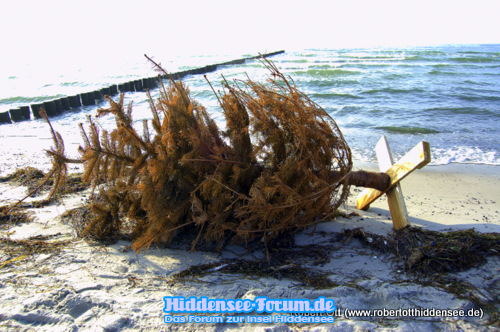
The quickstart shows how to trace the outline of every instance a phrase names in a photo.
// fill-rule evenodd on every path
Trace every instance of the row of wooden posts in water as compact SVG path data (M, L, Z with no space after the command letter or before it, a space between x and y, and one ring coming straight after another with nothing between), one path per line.
M56 99L19 107L10 110L6 112L0 112L0 124L20 122L31 119L36 119L40 118L39 112L42 107L49 117L57 116L67 111L81 107L95 105L106 95L112 96L119 93L144 91L156 88L158 84L158 77L148 77L102 88L98 90L79 94L74 96L68 96ZM182 78L188 75L194 75L205 74L217 70L218 66L243 64L245 61L262 57L268 57L283 53L285 52L281 50L276 52L268 53L253 57L238 59L218 64L208 65L204 67L187 70L170 74L176 79ZM161 78L167 78L166 76Z

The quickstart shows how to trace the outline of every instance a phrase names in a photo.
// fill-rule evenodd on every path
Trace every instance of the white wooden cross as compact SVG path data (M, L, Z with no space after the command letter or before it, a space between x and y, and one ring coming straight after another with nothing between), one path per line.
M384 192L374 189L366 189L357 196L357 208L363 210L367 210L370 204L384 194L386 194L393 223L393 227L397 230L405 227L409 224L409 220L401 189L399 182L415 170L423 167L431 161L430 144L424 141L419 143L396 163L393 165L393 159L385 136L382 136L376 146L376 152L380 171L384 172L390 176L390 185Z

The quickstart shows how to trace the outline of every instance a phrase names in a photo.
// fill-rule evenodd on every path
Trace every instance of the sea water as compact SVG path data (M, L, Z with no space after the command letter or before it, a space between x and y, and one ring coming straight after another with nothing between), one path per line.
M336 121L352 151L354 159L364 161L376 161L374 146L382 135L387 135L395 160L423 139L431 144L432 164L468 163L500 165L500 45L443 45L428 47L396 48L288 50L283 54L270 58L282 72L293 80L298 88L324 109ZM48 66L16 64L0 70L0 112L24 105L94 90L111 85L156 75L146 58L124 58L107 61L84 62L61 66L55 63ZM51 147L50 131L42 120L31 120L18 123L0 125L0 154L2 158L0 173L8 173L9 169L20 166L32 155L44 158L43 150ZM97 107L106 107L104 100L100 105L83 107L52 118L52 123L65 139L68 156L78 156L77 147L82 142L77 123L86 123L88 115L95 115ZM270 73L259 60L251 60L239 65L223 66L206 76L217 90L221 89L222 76L228 80L246 79L246 75L257 81L265 82ZM161 62L167 71L173 72L227 61L256 54L205 54L173 57L166 55L156 55L155 60ZM224 117L210 86L200 74L184 78L194 98L207 108L220 127L224 128ZM134 120L152 119L145 92L134 92L125 94L126 103L133 103ZM98 120L104 128L112 128L114 121L110 116ZM158 91L152 91L153 97L158 97Z

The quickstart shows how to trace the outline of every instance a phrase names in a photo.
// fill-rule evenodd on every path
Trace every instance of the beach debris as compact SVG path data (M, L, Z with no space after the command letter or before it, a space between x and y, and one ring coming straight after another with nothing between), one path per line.
M413 276L412 281L426 286L438 287L460 298L467 300L474 304L476 308L483 308L489 315L489 322L498 324L499 316L499 305L498 300L479 291L474 285L451 274L477 267L487 262L487 257L498 257L500 250L500 233L480 233L472 229L446 232L430 231L415 227L407 227L387 236L383 236L367 232L360 228L349 230L344 230L344 236L357 239L363 244L382 253L392 255L395 262L395 272L405 271L409 276Z
M49 174L55 178L50 197L65 183L67 162L79 162L84 164L83 181L91 184L92 192L99 190L89 205L92 219L80 233L103 239L121 231L126 223L131 224L132 249L139 251L155 243L169 244L176 235L188 233L198 234L192 243L193 250L200 241L218 243L221 249L229 240L245 242L259 240L266 245L283 233L292 233L301 228L334 218L338 207L347 199L350 184L366 184L383 190L389 183L389 177L384 173L352 172L351 152L334 120L318 105L297 89L291 78L287 78L268 60L261 60L271 74L268 84L257 83L249 79L229 82L223 77L223 92L215 93L226 119L226 131L221 131L202 105L191 98L189 90L182 81L176 81L162 68L150 59L161 73L171 79L166 86L160 80L160 98L155 102L148 93L153 120L142 122L141 134L132 119L132 104L125 106L123 93L117 102L106 96L111 107L97 109L97 117L114 115L117 127L111 131L104 130L89 116L89 129L80 126L84 144L80 148L81 158L73 161L64 155L64 145L61 135L55 131L43 111L41 115L49 124L55 145L48 153L52 158L53 168Z
M53 203L55 199L59 196L80 192L88 189L89 185L83 182L81 174L70 174L65 177L65 182L62 184L55 184L52 177L53 173L46 174L42 171L32 167L28 166L16 170L14 173L4 177L0 177L0 182L7 182L14 186L26 186L28 193L25 197L12 206L12 208L17 207L28 207L39 208ZM52 191L54 186L57 186L57 190L50 194L45 198L27 203L21 204L25 200L30 197L35 197L41 193L48 190Z
M23 211L19 208L14 207L11 205L0 206L0 230L6 230L17 224L31 222L33 218L27 213Z
M360 228L343 231L350 238L355 238L367 245L381 252L394 254L402 265L400 268L419 275L432 276L436 274L462 271L479 265L485 262L487 256L497 256L500 251L500 233L478 233L474 229L446 232L441 232L425 230L417 227L408 227L395 232L392 236L383 236L369 233Z
M231 274L241 274L262 277L269 277L277 279L289 279L301 282L302 285L312 287L316 289L327 289L337 287L336 283L329 279L327 274L315 271L309 268L306 268L296 263L281 265L265 260L255 260L233 259L231 260L194 266L174 275L172 279L177 280L193 279L210 273L217 272Z
M2 260L0 263L0 269L12 265L13 263L22 261L28 259L35 254L54 254L59 253L61 249L67 246L72 240L50 240L54 237L60 236L61 233L44 236L35 236L24 239L15 240L8 237L0 237L0 249L2 253Z
M20 168L13 173L4 177L0 177L0 182L8 182L14 185L20 186L24 186L28 187L28 191L31 192L35 188L39 186L45 175L42 171L36 168L29 166Z
M111 220L105 225L109 228L100 228L92 227L92 223L103 218L112 218L108 215L99 215L99 213L108 213L99 208L99 205L94 205L95 201L91 202L93 203L65 211L61 216L61 220L65 223L71 225L77 237L84 238L95 241L107 243L113 243L117 240L122 239L130 239L126 236L127 231L118 228ZM98 199L99 195L95 198Z
M177 273L171 277L175 280L191 280L196 281L196 279L212 273L238 274L261 277L263 278L288 279L300 282L304 286L308 286L317 289L327 289L339 286L329 278L329 273L306 266L306 264L318 265L322 265L326 263L330 260L331 249L327 246L298 246L294 245L288 248L283 247L270 249L268 260L261 259L251 260L238 258L228 259L210 263L192 266L187 269Z
M469 301L477 308L482 308L488 313L490 323L498 322L498 302L493 295L484 294L473 285L451 274L467 270L485 263L488 257L497 256L500 249L500 233L479 233L473 230L466 230L447 232L428 231L417 227L408 227L384 236L365 231L363 228L347 229L340 233L330 233L330 244L297 246L292 242L288 246L276 247L269 251L269 260L234 258L193 266L172 276L173 280L188 280L196 282L208 274L218 273L289 279L299 281L302 285L319 289L341 286L329 279L332 271L319 268L314 268L310 265L321 267L330 262L332 253L340 249L352 239L356 239L373 251L367 254L375 258L383 256L393 257L393 272L401 276L404 271L406 280L423 286L439 288L458 297ZM355 281L349 284L350 287L359 287Z
M23 185L28 186L33 180L42 178L46 175L42 171L33 167L28 166L18 169L13 173L9 175L0 178L0 182L14 182L20 184L18 185Z

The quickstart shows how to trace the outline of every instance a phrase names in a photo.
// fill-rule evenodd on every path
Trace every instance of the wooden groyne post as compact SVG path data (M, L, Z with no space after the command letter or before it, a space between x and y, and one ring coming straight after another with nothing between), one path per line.
M96 105L96 102L101 99L106 95L112 96L122 92L140 92L149 89L153 89L157 87L158 77L149 77L104 87L95 91L81 93L77 95L64 97L24 106L0 113L0 124L7 124L33 119L40 119L39 110L43 107L49 117L57 116L72 109L78 108L82 106L89 106ZM178 72L170 74L176 79L190 75L200 75L215 71L221 66L236 65L242 64L247 61L257 59L261 57L269 57L284 53L285 51L282 50L247 58L238 59L222 63L210 65Z

